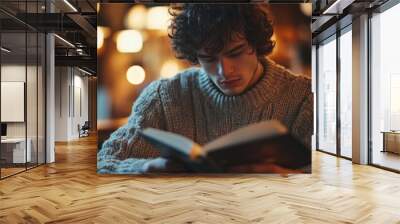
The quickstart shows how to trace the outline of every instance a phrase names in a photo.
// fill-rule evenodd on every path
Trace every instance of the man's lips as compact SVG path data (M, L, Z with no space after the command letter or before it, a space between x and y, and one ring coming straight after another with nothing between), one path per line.
M237 77L239 78L233 78L225 80L219 80L219 83L224 84L230 84L240 80L242 78Z
M236 77L238 78L233 78L225 80L222 80L218 81L222 86L227 87L231 87L235 86L239 84L241 79L240 77Z

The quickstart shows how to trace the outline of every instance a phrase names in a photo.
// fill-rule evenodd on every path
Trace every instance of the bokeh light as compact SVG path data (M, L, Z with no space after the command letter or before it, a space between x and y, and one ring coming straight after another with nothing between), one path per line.
M101 27L97 27L97 49L99 49L103 46L104 42L104 33L102 28Z
M160 73L160 77L163 78L169 78L175 76L179 71L179 66L176 62L176 61L171 60L167 60L162 66Z
M171 17L168 11L168 7L162 6L156 6L158 7L153 7L148 10L147 17L147 29L150 29L164 31L166 32L168 28L169 22L171 18Z
M136 53L138 52L142 49L143 45L143 38L140 32L135 30L123 30L118 33L116 38L117 46L117 50L122 53Z
M126 75L128 82L134 85L138 85L142 83L145 79L145 71L142 67L138 65L134 65L134 66L129 67L127 71Z
M301 5L300 3L300 8L303 14L307 16L311 16L312 14L312 3L302 3Z
M126 27L130 29L141 29L145 28L146 24L146 18L147 10L145 6L143 5L134 5L129 11L124 21Z
M103 48L102 47L104 43L104 41L110 34L111 33L110 28L101 26L98 26L97 29L97 49Z

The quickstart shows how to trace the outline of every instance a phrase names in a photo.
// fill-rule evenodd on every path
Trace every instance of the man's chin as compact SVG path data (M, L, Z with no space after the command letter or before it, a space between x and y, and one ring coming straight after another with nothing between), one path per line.
M234 96L239 95L244 92L244 91L238 88L230 89L226 89L220 88L221 92L225 95L230 96Z

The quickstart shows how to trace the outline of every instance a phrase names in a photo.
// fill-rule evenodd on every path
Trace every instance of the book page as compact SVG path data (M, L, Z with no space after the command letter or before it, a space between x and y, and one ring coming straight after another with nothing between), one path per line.
M172 157L176 156L183 157L187 157L187 160L193 153L192 151L195 145L197 150L198 145L190 139L178 134L173 133L152 128L147 128L143 130L139 130L139 133L148 141L157 147L156 149L160 150L162 157ZM196 151L200 154L199 150Z
M232 132L218 138L210 142L203 146L205 153L209 152L223 148L226 148L232 146L267 138L272 138L284 135L288 133L288 129L277 120L269 120L261 122L252 124L238 129Z

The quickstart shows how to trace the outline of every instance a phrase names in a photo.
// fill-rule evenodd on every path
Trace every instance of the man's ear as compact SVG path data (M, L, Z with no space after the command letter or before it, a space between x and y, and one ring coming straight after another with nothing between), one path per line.
M248 55L256 53L256 49L252 46L248 44L249 48L248 46L248 52L246 53L250 54Z

